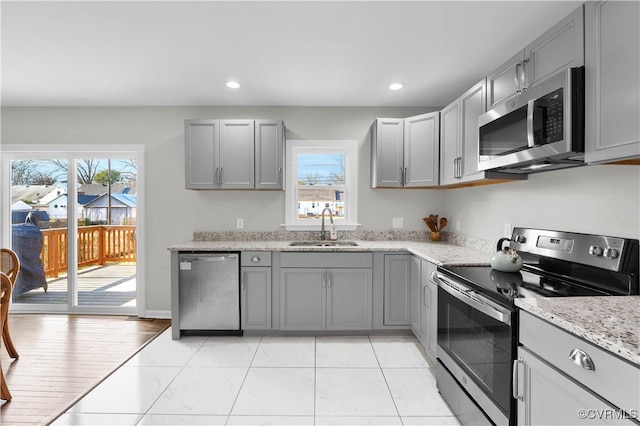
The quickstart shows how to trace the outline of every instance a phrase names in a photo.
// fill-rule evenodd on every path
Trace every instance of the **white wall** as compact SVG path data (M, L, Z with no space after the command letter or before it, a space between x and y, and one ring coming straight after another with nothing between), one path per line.
M144 144L146 149L147 240L145 246L147 257L147 310L169 310L170 303L169 245L190 240L194 231L212 231L235 230L236 218L243 217L246 231L278 231L284 220L284 193L280 191L194 191L184 189L184 118L262 118L283 119L287 128L287 137L291 139L355 139L359 141L359 220L364 230L391 230L392 217L403 217L405 230L424 230L425 226L421 219L429 213L438 213L443 207L444 190L374 190L370 188L370 127L376 117L405 117L432 111L428 108L338 108L286 107L157 107L153 108L2 108L2 144Z
M516 226L530 227L636 238L640 238L640 167L628 165L595 165L529 175L529 180L495 185L456 189L447 191L445 197L446 212L452 231L456 220L460 220L460 233L488 240L496 240L505 235L503 230L506 223Z

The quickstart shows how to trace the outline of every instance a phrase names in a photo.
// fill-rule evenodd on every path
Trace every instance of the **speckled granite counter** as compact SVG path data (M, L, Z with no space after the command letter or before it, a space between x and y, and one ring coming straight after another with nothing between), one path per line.
M617 296L613 297L577 297L555 298L530 298L516 299L515 303L518 307L619 356L640 366L640 296Z
M191 241L170 246L168 250L175 251L270 251L321 252L336 251L343 252L406 251L438 265L488 265L491 257L488 253L444 242L389 241L363 241L357 240L357 246L332 246L326 247L290 246L288 241Z

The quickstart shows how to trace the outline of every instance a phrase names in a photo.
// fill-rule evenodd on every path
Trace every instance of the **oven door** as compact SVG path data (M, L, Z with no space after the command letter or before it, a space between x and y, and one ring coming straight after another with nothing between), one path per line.
M438 294L438 355L445 366L456 376L455 371L462 372L462 382L467 382L466 376L472 380L473 384L461 384L495 424L507 424L512 422L512 416L515 412L515 402L511 397L512 375L512 363L516 348L515 317L513 311L498 305L455 280L437 272L435 277L439 285Z

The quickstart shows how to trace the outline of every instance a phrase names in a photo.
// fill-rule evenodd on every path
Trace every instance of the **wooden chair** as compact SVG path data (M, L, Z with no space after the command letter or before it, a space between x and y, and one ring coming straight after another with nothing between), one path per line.
M8 311L13 284L8 276L0 272L0 329L3 329L3 325L8 315ZM5 380L3 370L0 363L0 399L11 401L12 397Z
M4 248L0 248L0 272L4 273L9 279L11 283L11 287L8 298L10 297L16 282L20 269L20 264L18 256L14 251ZM1 324L2 330L2 338L9 354L11 358L18 358L19 355L12 341L9 328L8 315L3 315ZM7 303L7 311L8 309L8 301Z

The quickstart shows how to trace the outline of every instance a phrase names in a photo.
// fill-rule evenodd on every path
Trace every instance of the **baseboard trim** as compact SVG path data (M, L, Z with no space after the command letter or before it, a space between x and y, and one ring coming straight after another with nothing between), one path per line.
M143 318L166 319L171 319L171 312L170 310L164 311L166 310L146 310L142 316L140 317Z

